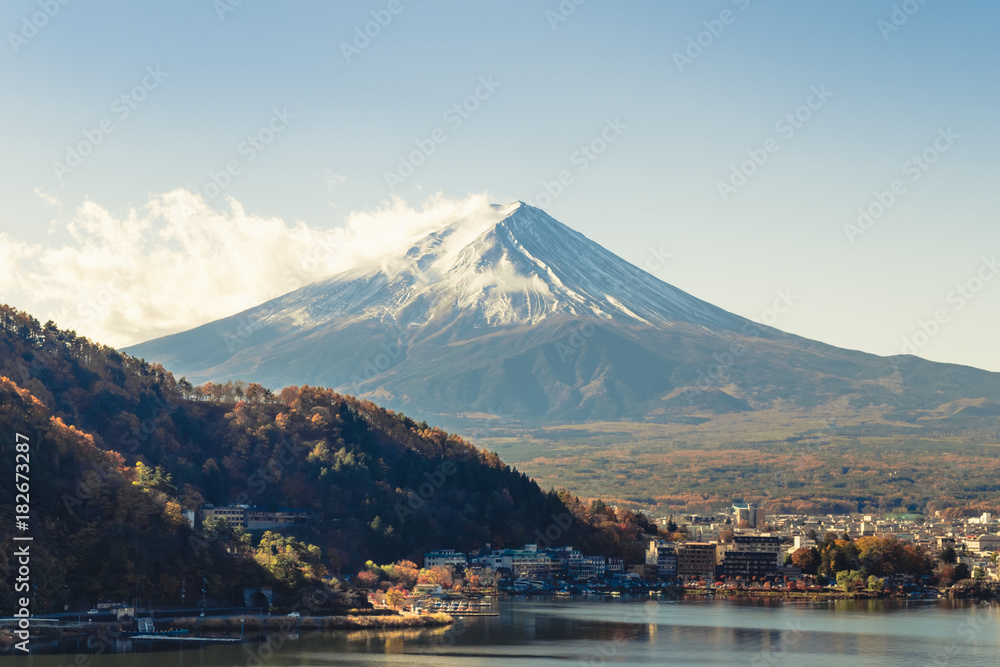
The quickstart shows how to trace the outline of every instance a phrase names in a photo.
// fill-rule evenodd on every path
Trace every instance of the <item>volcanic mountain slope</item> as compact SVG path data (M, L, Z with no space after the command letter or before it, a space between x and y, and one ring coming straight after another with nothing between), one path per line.
M128 353L158 362L193 381L253 380L274 388L294 384L330 386L427 419L496 415L525 424L598 420L668 421L684 415L756 410L782 403L807 408L837 401L851 409L883 405L892 412L933 409L948 401L1000 397L1000 374L906 357L885 358L822 344L749 321L696 298L639 269L536 208L517 202L486 208L414 241L403 255L330 277L233 316L129 348Z

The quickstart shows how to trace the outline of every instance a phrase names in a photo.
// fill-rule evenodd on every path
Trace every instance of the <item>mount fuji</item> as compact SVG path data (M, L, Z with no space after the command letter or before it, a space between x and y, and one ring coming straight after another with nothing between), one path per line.
M950 401L1000 395L1000 374L908 357L887 358L839 348L787 334L720 309L650 275L534 207L518 202L485 208L413 241L405 252L374 264L328 277L242 313L126 349L127 353L156 362L196 383L242 379L274 388L304 384L329 386L439 424L500 415L523 424L576 423L594 420L663 422L698 415L755 411L783 403L805 408L844 402L855 408L883 406L885 410L931 410Z

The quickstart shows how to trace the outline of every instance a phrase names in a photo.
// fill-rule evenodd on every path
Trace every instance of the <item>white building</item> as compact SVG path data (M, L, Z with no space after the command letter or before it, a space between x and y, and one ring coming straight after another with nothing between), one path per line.
M676 543L663 540L654 540L649 542L647 547L645 561L648 567L655 566L657 579L665 579L677 577L678 569L677 547Z
M464 568L467 563L467 558L465 554L456 552L453 550L436 550L424 554L424 567L428 569L437 566L452 566Z
M581 579L603 578L606 573L606 559L602 556L583 556L582 558L570 562L570 568L569 572L570 576Z
M521 579L537 579L547 577L552 569L552 560L548 554L534 549L514 550L508 549L503 552L501 567L509 570L514 578Z
M763 523L763 513L752 503L734 503L732 507L734 515L734 523L738 526L742 521L746 521L751 528L756 528L758 525Z
M996 535L988 535L984 534L974 538L966 540L966 548L970 551L981 553L990 553L1000 551L1000 536Z
M503 565L504 555L504 550L492 550L491 552L475 557L471 560L472 563L483 567L487 567L494 570L500 569Z

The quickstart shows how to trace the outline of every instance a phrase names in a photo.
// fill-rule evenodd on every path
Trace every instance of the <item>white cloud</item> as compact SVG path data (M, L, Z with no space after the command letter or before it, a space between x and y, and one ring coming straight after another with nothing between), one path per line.
M55 208L61 207L62 203L58 198L45 192L41 187L36 187L33 192L44 202L49 206Z
M324 229L247 214L238 201L229 198L227 211L212 210L201 196L182 189L152 198L146 205L119 218L90 200L80 205L66 225L72 242L59 248L25 244L0 233L0 293L41 320L53 319L60 327L72 329L102 343L120 347L189 328L248 308L336 272L374 262L398 250L417 235L444 225L490 202L485 195L471 195L460 201L432 196L418 211L397 197L371 211L351 213L342 228Z
M322 172L321 177L328 191L331 190L337 185L352 182L346 176L334 173L331 169L327 169Z

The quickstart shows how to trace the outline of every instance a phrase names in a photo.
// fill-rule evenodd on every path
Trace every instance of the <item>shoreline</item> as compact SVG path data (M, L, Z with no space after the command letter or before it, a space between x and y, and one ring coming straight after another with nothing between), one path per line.
M164 622L160 632L171 630L188 630L191 637L219 638L224 637L239 637L246 633L339 630L382 630L445 627L456 623L451 614L440 612L421 614L367 614L362 612L328 616L274 616L180 617ZM719 599L730 600L755 598L819 602L849 600L999 600L1000 592L990 588L976 589L951 587L947 589L928 589L928 596L913 596L894 591L877 592L861 591L850 593L832 590L814 591L747 589L713 590L707 589L665 589L658 595L653 592L626 593L627 598L672 599ZM125 638L137 633L125 629L117 622L96 622L69 627L47 626L34 627L31 640L48 641L90 636L102 636L108 638ZM501 593L503 599L525 597L558 600L570 599L593 600L617 597L606 594L587 596L560 597L548 592ZM0 628L0 650L8 650L16 641L9 628Z
M394 614L374 613L369 610L357 610L353 612L334 616L207 616L185 616L162 622L158 633L174 630L187 630L192 638L201 637L208 639L227 637L241 637L247 633L281 632L285 633L330 630L385 630L445 627L455 623L455 617L445 612L417 614L403 612ZM817 591L752 589L667 588L621 593L617 597L607 593L569 598L542 591L513 592L501 591L500 598L509 600L519 597L549 599L556 601L569 599L590 600L621 597L677 600L687 598L691 600L716 598L730 600L758 598L776 600L826 602L845 600L1000 600L1000 590L988 585L980 587L957 586L944 589L933 588L925 589L926 595L908 595L898 591L858 591L851 593L834 590ZM97 636L109 639L125 638L138 633L123 628L116 620L64 627L46 625L32 628L32 640L48 641ZM0 650L7 650L16 643L10 628L2 627L0 631Z
M292 617L282 616L260 617L256 616L204 617L180 617L164 623L165 627L153 634L163 633L163 637L167 639L166 630L190 630L190 637L203 637L207 639L226 637L241 637L243 633L278 632L286 633L331 630L361 630L368 629L383 630L446 627L455 623L455 619L444 612L418 615L375 615L351 614L332 616L310 616ZM128 638L136 632L123 629L118 622L97 622L70 627L44 626L32 628L31 641L55 641L80 637ZM1 628L0 633L0 650L6 650L13 646L16 640L8 628Z
M744 597L833 600L838 599L907 599L911 596L895 591L886 591L880 592L864 590L850 593L834 589L814 590L763 589L740 588L726 589L712 589L704 588L666 588L638 592L596 593L592 595L582 596L576 595L571 598L616 598L625 597L634 598L669 599L715 597L725 598ZM529 592L506 592L508 598L520 596L546 598L567 599L553 593L541 591ZM947 598L950 594L934 589L927 589L934 592L936 598Z
M723 598L750 597L775 598L794 600L814 600L819 601L836 600L913 599L901 594L871 592L867 591L850 593L839 591L803 591L734 589L721 591L710 591L706 589L695 589L684 591L683 596L700 597L719 597Z
M172 629L187 629L193 632L239 632L242 624L243 630L264 631L278 630L285 631L349 629L385 629L431 627L439 627L454 624L454 618L444 612L418 615L376 615L354 614L331 616L312 616L290 617L285 616L259 617L255 616L241 617L236 616L224 617L181 617L169 621Z

